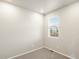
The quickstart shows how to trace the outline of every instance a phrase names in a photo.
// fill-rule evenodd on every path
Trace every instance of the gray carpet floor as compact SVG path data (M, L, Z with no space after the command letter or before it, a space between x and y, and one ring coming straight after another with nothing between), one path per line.
M29 53L25 55L15 58L13 59L70 59L66 57L61 55L54 52L52 52L47 49L43 48L44 49L41 49L31 53Z

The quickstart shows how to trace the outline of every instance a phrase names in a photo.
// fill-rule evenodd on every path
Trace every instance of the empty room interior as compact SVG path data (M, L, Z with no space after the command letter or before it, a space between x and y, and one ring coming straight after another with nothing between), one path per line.
M79 59L79 27L79 0L0 0L0 59Z

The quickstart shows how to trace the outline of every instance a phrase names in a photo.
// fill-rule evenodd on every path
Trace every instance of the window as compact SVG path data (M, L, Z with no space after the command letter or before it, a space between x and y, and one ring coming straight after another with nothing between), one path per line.
M59 30L60 20L59 16L55 16L51 17L48 21L48 36L51 37L59 37Z

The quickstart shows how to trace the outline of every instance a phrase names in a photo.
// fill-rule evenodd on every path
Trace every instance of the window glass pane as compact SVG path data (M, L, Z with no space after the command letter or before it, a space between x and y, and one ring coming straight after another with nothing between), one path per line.
M59 35L59 31L60 19L58 16L53 16L53 17L49 19L48 24L48 35L51 37L58 37Z

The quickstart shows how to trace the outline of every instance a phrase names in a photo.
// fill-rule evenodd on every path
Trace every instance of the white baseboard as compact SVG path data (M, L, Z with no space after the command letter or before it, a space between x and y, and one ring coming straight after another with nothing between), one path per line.
M49 50L51 50L57 53L67 57L70 59L75 59L72 57L67 55L57 51L52 49L48 47L43 47Z
M44 47L39 47L41 48L33 49L33 50L22 53L19 54L12 57L7 58L10 59L11 59L22 56L23 55L30 53L43 48Z
M33 49L33 50L22 53L21 53L18 55L16 55L12 57L11 57L7 59L11 59L22 56L23 55L36 51L40 49L45 48L49 50L51 50L57 53L67 57L70 59L75 59L73 57L69 56L57 51L52 49L48 47L44 47L46 46L38 48L37 49Z

